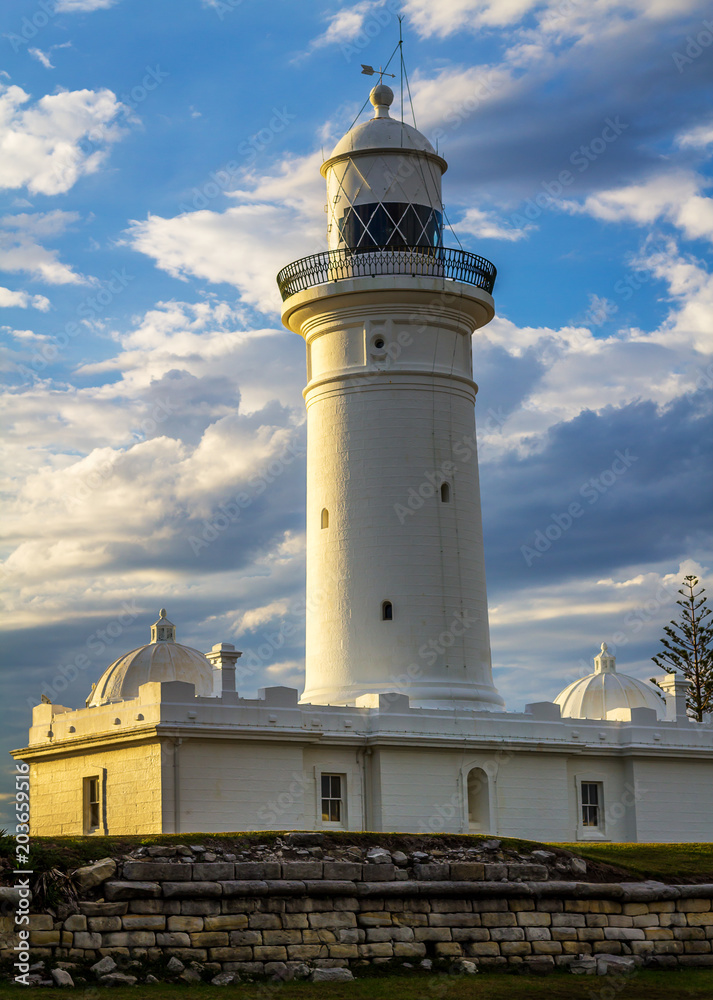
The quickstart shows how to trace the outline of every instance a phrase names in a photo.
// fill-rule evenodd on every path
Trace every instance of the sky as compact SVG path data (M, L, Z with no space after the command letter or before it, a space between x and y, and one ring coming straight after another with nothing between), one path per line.
M43 695L70 707L82 707L93 683L120 654L146 642L160 606L167 608L179 641L205 651L219 641L234 642L255 665L239 686L248 697L267 684L303 685L305 465L304 343L280 325L276 271L325 245L324 189L318 166L355 119L374 81L360 74L361 63L384 66L398 41L398 12L404 16L404 51L417 124L449 162L443 193L451 225L444 242L480 254L497 264L496 318L474 336L474 371L494 677L510 711L554 697L566 684L589 672L601 642L607 641L622 671L648 679L684 574L710 578L713 469L713 312L711 158L713 147L713 13L699 0L373 0L341 5L277 0L17 0L4 8L0 36L0 321L2 340L2 670L0 751L26 745L31 706ZM0 826L9 824L11 758L0 761ZM250 499L236 517L232 499L242 491Z

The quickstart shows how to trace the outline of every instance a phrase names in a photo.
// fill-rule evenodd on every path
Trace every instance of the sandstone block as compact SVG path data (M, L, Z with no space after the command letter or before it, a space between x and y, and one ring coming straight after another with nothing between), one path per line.
M252 929L281 929L281 920L279 915L270 913L255 913L248 915L248 926Z
M245 946L244 947L234 946L226 947L210 949L209 954L212 961L225 962L239 962L250 961L253 956L253 948ZM259 970L262 971L262 965Z
M606 954L621 955L623 950L621 942L617 941L597 941L592 944L592 950L594 954Z
M484 864L484 879L487 881L500 881L508 877L507 865L503 864Z
M450 865L450 879L456 881L480 881L485 879L485 868L484 864L472 862L464 862L462 863L455 863Z
M451 928L452 940L462 942L469 942L476 941L480 942L490 940L490 931L485 928L475 927L459 928Z
M644 928L643 931L644 937L648 940L656 941L669 940L674 938L674 931L669 928L660 928L652 927L650 928Z
M122 921L120 917L117 916L113 917L88 917L88 929L93 932L113 932L122 930Z
M609 927L609 916L605 914L590 913L585 916L586 922L586 926L593 927Z
M659 920L660 926L664 927L687 926L687 914L683 913L665 911L659 913Z
M192 898L201 900L218 897L222 896L222 890L221 886L218 882L196 881L166 881L162 883L163 895L166 898Z
M262 944L262 930L239 930L230 932L230 945L234 947L250 946Z
M553 940L564 941L577 941L577 935L576 928L570 927L551 927L551 937Z
M678 964L684 967L709 967L713 966L713 955L680 955L678 958Z
M81 914L73 914L66 918L63 925L63 929L70 932L79 931L85 931L87 928L87 919L85 915Z
M493 898L473 899L472 902L473 912L478 912L482 913L491 912L508 912L508 903L506 899L491 897Z
M673 940L666 941L662 940L654 942L654 955L679 955L683 953L684 949L684 942Z
M459 927L482 927L481 914L469 913L433 913L428 916L428 922L430 926L447 926L452 928ZM409 919L404 922L410 923Z
M74 936L74 947L80 949L97 949L102 947L103 943L108 943L102 939L102 934L98 932L76 932ZM42 942L35 942L37 932L31 932L30 937L31 944Z
M711 909L711 899L693 898L691 899L682 899L677 901L677 911L680 913L696 913L709 912Z
M655 946L654 942L648 941L633 941L630 945L633 954L639 956L646 956L653 953Z
M171 932L157 933L156 938L156 945L163 947L179 948L182 947L189 948L191 944L190 934L186 932L170 931Z
M552 922L552 914L533 911L529 912L525 911L516 913L517 921L517 925L525 927L549 927Z
M673 913L676 909L676 903L672 900L668 900L664 901L652 901L647 904L650 913Z
M191 946L208 948L227 947L229 943L229 935L227 931L202 931L200 932L194 932L190 934Z
M144 914L150 914L177 915L181 913L181 904L179 900L168 900L161 898L154 899L142 899L129 901L129 913Z
M181 915L198 915L202 916L209 915L218 915L221 911L221 902L217 900L206 900L196 899L194 900L181 900L180 904L181 908Z
M355 927L357 924L357 915L350 912L329 912L325 913L313 913L308 915L308 920L310 928L319 928L323 927L329 929Z
M308 862L288 862L282 863L282 878L292 880L306 880L321 879L323 876L323 865L321 862L312 861Z
M688 954L696 954L711 953L711 942L708 940L688 940L684 942L684 952Z
M328 945L303 945L297 945L287 946L288 955L290 960L305 961L313 961L328 958Z
M674 939L686 941L687 940L702 940L706 938L705 929L702 927L677 927L673 929L673 933Z
M234 879L234 864L227 862L205 862L203 863L195 863L191 866L183 866L193 868L193 879L200 881L221 881Z
M648 915L649 911L649 903L623 903L623 915L636 916Z
M434 947L435 954L437 958L461 957L463 954L462 946L456 942L437 942Z
M431 912L436 913L446 913L455 914L472 912L472 902L468 899L436 899L431 900Z
M393 926L382 928L371 928L366 931L366 943L390 941L411 942L415 940L414 930L409 927L397 927Z
M586 924L586 918L584 914L566 913L558 913L556 912L551 914L553 927L584 927Z
M81 912L88 916L123 916L128 910L129 906L129 902L91 902L80 901L78 905Z
M370 943L357 945L359 956L362 958L374 958L381 957L388 958L393 957L393 945L389 942Z
M532 942L532 946L533 954L538 955L558 955L563 952L562 943L555 941L551 941L537 940Z
M633 915L633 927L644 927L659 926L660 922L658 913L648 913L640 915Z
M452 940L451 930L447 928L418 927L414 931L414 939L418 941L443 942Z
M604 940L604 930L601 928L592 928L587 927L583 928L577 928L577 936L579 941L589 941L591 942Z
M645 940L645 935L644 930L638 928L616 927L606 927L603 929L605 940L618 940L622 941Z
M282 917L282 924L285 929L305 929L309 926L308 919L306 914L298 913L291 914L286 912Z
M52 917L47 914L29 914L29 928L31 931L40 930L54 930L54 922Z
M583 954L587 955L591 954L592 950L591 944L577 941L566 941L562 943L564 953L574 955Z
M401 958L418 958L425 957L426 953L426 945L420 942L412 942L408 943L400 942L394 942L394 957Z
M192 876L192 864L177 864L133 861L123 863L123 880L138 881L165 881L169 880L173 882L190 880Z
M248 927L248 916L245 914L223 914L214 916L207 916L203 918L205 931L211 931L236 930L243 929Z
M152 915L128 914L121 918L123 929L131 931L138 930L164 930L166 925L166 917L162 915Z
M477 958L487 956L492 957L496 957L500 956L500 945L496 942L480 942L470 943L466 945L466 952L468 956Z
M517 926L519 916L511 912L497 912L495 913L483 913L481 917L482 922L482 926L498 928L507 927L512 927Z
M85 892L101 884L114 876L117 868L116 863L113 858L105 858L99 860L88 866L81 867L75 871L74 875L81 892Z
M506 941L501 944L500 949L501 954L507 957L518 956L520 957L531 954L532 947L529 942L519 941Z
M543 912L558 913L562 913L564 908L563 900L554 898L543 898L538 900L537 905L537 909Z
M525 939L528 941L547 941L552 940L550 929L549 927L525 927Z
M167 923L167 927L168 931L185 932L195 932L203 930L204 926L204 918L200 916L184 916L169 916Z
M595 912L591 907L591 903L595 901L585 900L564 900L564 912L571 913L585 914L591 912Z
M530 911L537 909L534 900L529 898L517 898L508 900L508 909L513 912Z
M607 916L608 926L613 927L633 927L633 917L628 915L620 914L614 914Z
M279 862L258 863L248 862L234 862L234 880L260 881L267 879L277 879L281 878L281 866Z
M356 944L351 945L343 944L328 945L328 952L330 959L356 959L359 957L358 948Z
M274 946L260 946L256 945L253 950L253 956L256 961L287 961L288 955L286 947Z
M131 881L117 882L108 882L104 885L103 890L106 899L109 901L157 898L161 896L161 887L158 882Z
M491 941L497 942L510 941L523 941L525 937L524 930L518 927L504 927L500 928L491 928L490 933Z
M688 912L687 917L688 926L713 926L713 912Z
M594 913L615 914L622 914L622 904L611 900L592 900L590 903L590 912Z
M446 864L422 864L418 863L413 865L414 879L421 881L445 881L449 879L449 866Z
M362 876L362 864L343 862L323 862L323 878L333 880L361 880Z
M263 944L267 946L283 946L303 943L301 930L282 930L265 930L262 932L263 938Z

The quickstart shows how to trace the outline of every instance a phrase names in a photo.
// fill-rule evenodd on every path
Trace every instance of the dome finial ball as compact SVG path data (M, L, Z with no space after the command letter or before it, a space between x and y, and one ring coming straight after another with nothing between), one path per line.
M166 618L167 616L167 612L165 608L161 608L159 612L160 619L161 618Z
M394 94L391 88L385 84L381 83L373 88L368 96L371 103L375 108L381 106L390 107L394 99Z

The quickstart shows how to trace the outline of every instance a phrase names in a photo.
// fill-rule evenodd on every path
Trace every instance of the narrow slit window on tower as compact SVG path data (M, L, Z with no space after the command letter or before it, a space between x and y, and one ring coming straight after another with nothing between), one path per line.
M324 529L329 527L329 512L327 508L323 508L321 514L321 528Z
M450 503L450 486L448 482L443 482L440 488L441 502L446 503Z
M393 607L391 601L384 601L382 604L382 620L387 621L393 620Z

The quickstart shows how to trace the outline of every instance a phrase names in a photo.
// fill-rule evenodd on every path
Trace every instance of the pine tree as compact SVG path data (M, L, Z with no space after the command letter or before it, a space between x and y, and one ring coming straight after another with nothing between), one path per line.
M672 674L679 672L692 683L687 698L687 708L692 718L702 723L704 714L713 712L713 621L706 621L713 612L707 606L704 587L697 589L699 582L697 577L690 575L684 578L683 586L678 592L682 598L676 602L682 609L678 621L673 620L663 629L668 637L660 639L665 651L651 658L658 667Z

